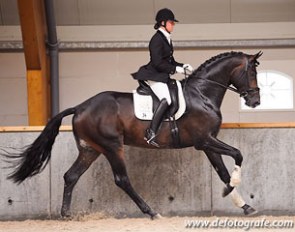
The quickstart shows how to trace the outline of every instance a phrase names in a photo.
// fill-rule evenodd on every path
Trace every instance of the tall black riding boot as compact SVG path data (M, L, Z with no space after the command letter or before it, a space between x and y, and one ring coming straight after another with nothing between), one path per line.
M146 130L145 137L144 139L146 140L148 144L155 145L153 146L159 147L159 145L154 141L156 136L156 134L164 118L164 116L169 106L166 99L162 99L159 104L159 105L155 111L149 128Z

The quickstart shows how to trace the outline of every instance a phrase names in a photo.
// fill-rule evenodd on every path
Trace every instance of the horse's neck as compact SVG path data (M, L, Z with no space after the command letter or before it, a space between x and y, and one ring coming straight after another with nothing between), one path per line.
M241 63L241 58L236 59L236 57L228 56L223 56L225 57L218 58L216 62L214 61L210 62L198 71L198 69L189 80L189 84L190 88L194 88L198 89L203 96L208 101L212 102L213 105L219 109L223 100L226 91L228 86L229 86L230 80L232 73L231 73L234 68Z
M205 96L218 108L220 108L224 97L225 95L226 89L220 86L213 84L212 85L206 88L207 89L203 91L204 96Z
M204 101L211 102L216 108L220 109L221 105L222 102L226 91L226 86L228 86L227 80L223 78L221 82L220 78L218 81L215 77L208 78L197 77L193 79L189 85L191 90L190 93L193 95L200 95L200 98L204 100ZM225 87L220 86L222 85L225 86Z

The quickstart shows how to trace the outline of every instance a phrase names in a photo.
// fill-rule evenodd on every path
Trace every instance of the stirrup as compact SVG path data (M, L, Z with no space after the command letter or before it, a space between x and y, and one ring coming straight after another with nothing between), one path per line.
M158 148L161 146L153 140L149 140L148 142L147 140L147 143L154 146Z
M156 147L160 147L159 144L154 141L156 137L156 135L153 130L149 129L147 129L145 135L144 139L148 142L147 143Z

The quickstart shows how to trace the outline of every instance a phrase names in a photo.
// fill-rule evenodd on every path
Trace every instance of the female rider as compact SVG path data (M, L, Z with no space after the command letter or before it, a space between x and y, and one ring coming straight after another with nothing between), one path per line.
M155 146L159 146L155 141L156 135L166 112L171 103L171 99L169 89L167 84L170 80L170 76L176 73L180 73L184 74L185 69L191 72L194 70L190 64L183 64L176 61L173 56L173 47L171 39L171 34L174 28L176 22L178 22L170 9L165 8L158 11L155 18L156 22L154 27L157 31L151 39L149 44L150 60L148 64L141 67L140 68L137 73L131 74L135 79L148 81L148 83L153 91L160 101L159 105L155 111L150 125L145 134L145 139L147 143Z

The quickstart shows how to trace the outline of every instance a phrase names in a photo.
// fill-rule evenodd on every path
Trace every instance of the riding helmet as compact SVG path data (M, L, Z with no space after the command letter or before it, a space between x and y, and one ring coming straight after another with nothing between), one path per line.
M163 21L165 21L165 22L169 20L176 22L180 22L179 21L175 19L174 13L169 9L168 8L164 8L160 10L159 10L157 14L155 19L157 23L159 23Z

